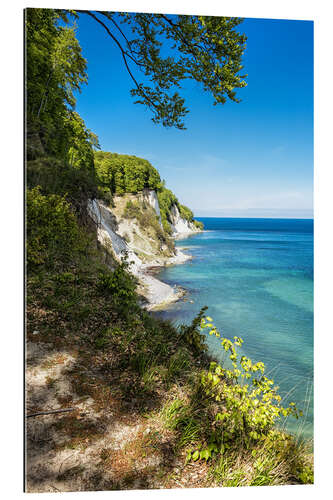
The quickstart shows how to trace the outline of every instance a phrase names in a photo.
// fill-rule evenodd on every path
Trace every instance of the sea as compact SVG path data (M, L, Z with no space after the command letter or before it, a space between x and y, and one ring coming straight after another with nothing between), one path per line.
M196 218L204 223L205 231L176 241L176 245L192 255L193 259L181 265L164 268L157 276L164 282L185 288L187 292L183 299L156 314L177 324L189 323L203 306L208 306L207 315L211 316L222 336L232 339L235 335L241 337L244 343L240 352L255 362L264 361L266 368L265 375L274 380L286 406L292 401L303 411L304 416L297 420L291 417L279 422L279 426L293 433L300 439L313 439L313 223L313 219ZM207 335L208 352L221 363L225 362L221 346L217 338Z

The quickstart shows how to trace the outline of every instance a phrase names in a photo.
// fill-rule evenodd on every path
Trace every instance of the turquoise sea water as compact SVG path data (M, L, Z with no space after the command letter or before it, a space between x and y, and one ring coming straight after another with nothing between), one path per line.
M213 317L214 322L222 334L230 339L236 335L244 339L242 351L254 361L264 361L267 373L280 388L280 394L285 398L284 402L294 401L306 416L298 421L290 418L285 424L288 430L305 437L313 437L313 221L309 219L258 219L200 218L206 227L204 232L177 241L176 246L185 247L194 258L187 263L163 269L159 275L160 279L168 283L180 285L188 291L186 298L157 314L178 323L189 323L203 305L209 306L207 314ZM217 339L208 335L207 340L210 353L221 361L221 348Z

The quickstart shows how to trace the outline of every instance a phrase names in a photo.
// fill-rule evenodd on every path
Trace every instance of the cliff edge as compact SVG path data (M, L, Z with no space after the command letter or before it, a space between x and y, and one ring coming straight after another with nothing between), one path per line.
M185 292L179 287L173 287L160 281L151 274L150 270L157 267L184 263L192 257L178 249L174 246L174 239L184 237L202 231L191 222L182 217L177 205L173 204L170 211L170 220L171 234L167 233L163 227L160 208L157 194L155 190L144 189L140 192L135 194L129 193L119 196L113 196L112 205L102 200L89 200L89 213L98 227L98 242L119 262L125 255L129 263L129 270L138 278L139 284L138 291L143 300L143 307L149 310L160 308L179 299Z

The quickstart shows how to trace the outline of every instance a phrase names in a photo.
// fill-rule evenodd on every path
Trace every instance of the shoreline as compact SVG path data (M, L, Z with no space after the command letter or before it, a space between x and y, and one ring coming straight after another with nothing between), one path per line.
M125 240L123 236L117 232L118 228L114 225L114 216L110 209L103 204L100 200L91 200L88 205L88 209L92 219L97 224L97 236L98 240L103 246L107 248L111 247L114 256L117 261L121 261L122 255L126 254L130 263L129 270L139 281L138 288L138 293L143 299L142 307L149 311L162 309L172 303L177 301L186 294L186 290L176 285L172 286L165 283L153 276L152 270L174 265L182 264L193 258L192 255L184 253L183 248L175 248L175 255L168 257L156 256L149 262L144 263L140 257L136 254L136 248ZM202 232L202 230L189 231L174 233L172 237L176 240L184 239L195 234Z
M157 260L148 264L144 264L136 271L135 275L139 281L139 292L147 302L142 307L148 311L152 311L161 310L170 304L175 302L182 298L186 294L186 290L181 287L176 285L172 286L160 280L154 276L154 273L164 267L183 264L193 258L193 256L185 253L177 248L175 256L168 258L163 261Z

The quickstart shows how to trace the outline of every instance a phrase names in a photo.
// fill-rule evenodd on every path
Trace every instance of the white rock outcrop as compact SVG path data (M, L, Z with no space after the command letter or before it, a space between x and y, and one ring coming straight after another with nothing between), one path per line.
M171 217L172 237L178 237L200 231L194 224L185 219L181 217L177 205L172 205L171 210Z
M95 200L90 200L88 203L88 210L90 215L96 224L97 226L97 233L98 241L105 247L111 246L113 252L116 259L120 261L122 256L123 256L127 253L129 262L133 262L130 266L130 270L136 275L143 264L141 260L134 252L123 238L115 231L115 219L110 209L108 208L99 201Z
M145 200L155 211L159 219L161 225L161 216L159 204L157 195L155 190L144 190L143 192L143 196Z
M150 254L151 260L145 263L138 256L136 252L148 255L144 247L136 248L133 243L128 244L123 235L126 229L129 231L129 225L137 234L140 230L133 221L122 221L120 224L110 208L104 205L101 201L95 200L90 200L88 204L88 212L95 223L97 227L97 237L102 246L112 251L115 259L120 262L122 257L126 254L130 263L129 270L138 278L141 288L141 293L147 299L146 309L151 310L165 305L178 300L184 294L183 290L164 283L149 274L149 268L159 266L163 266L169 264L180 264L192 258L177 248L171 257L164 257L157 255ZM151 202L155 204L154 197L150 196ZM120 227L123 223L124 227ZM156 201L158 205L157 196Z

